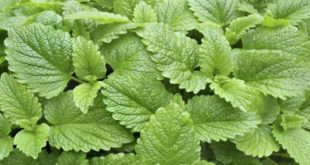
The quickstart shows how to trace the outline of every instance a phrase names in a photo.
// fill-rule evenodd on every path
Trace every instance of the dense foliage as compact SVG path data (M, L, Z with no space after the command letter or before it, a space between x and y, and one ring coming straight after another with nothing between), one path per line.
M1 72L0 87L0 164L7 165L151 165L280 165L290 164L310 165L310 0L75 0L0 0L0 68Z

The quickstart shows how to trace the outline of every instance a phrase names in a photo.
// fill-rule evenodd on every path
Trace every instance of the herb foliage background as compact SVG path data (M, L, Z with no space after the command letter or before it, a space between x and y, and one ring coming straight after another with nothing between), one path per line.
M149 165L153 164L168 165L186 164L191 165L261 165L310 164L310 0L304 0L79 0L73 1L51 0L0 0L0 68L1 72L0 89L0 165L55 165Z

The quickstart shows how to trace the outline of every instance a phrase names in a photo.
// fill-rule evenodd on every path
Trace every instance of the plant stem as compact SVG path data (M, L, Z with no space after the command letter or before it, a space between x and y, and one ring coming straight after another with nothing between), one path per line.
M85 82L73 76L71 76L71 79L79 83L85 83Z

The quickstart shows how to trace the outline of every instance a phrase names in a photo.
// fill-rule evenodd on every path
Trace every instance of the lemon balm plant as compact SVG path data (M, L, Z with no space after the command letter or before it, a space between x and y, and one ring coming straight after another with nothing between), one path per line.
M278 165L291 164L310 165L310 1L306 0L99 0L0 0L0 161L0 165L55 165L154 165Z

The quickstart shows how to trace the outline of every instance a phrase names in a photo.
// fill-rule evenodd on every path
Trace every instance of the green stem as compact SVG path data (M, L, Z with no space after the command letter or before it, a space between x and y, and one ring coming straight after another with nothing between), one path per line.
M79 83L85 83L85 82L73 76L71 76L71 79Z

